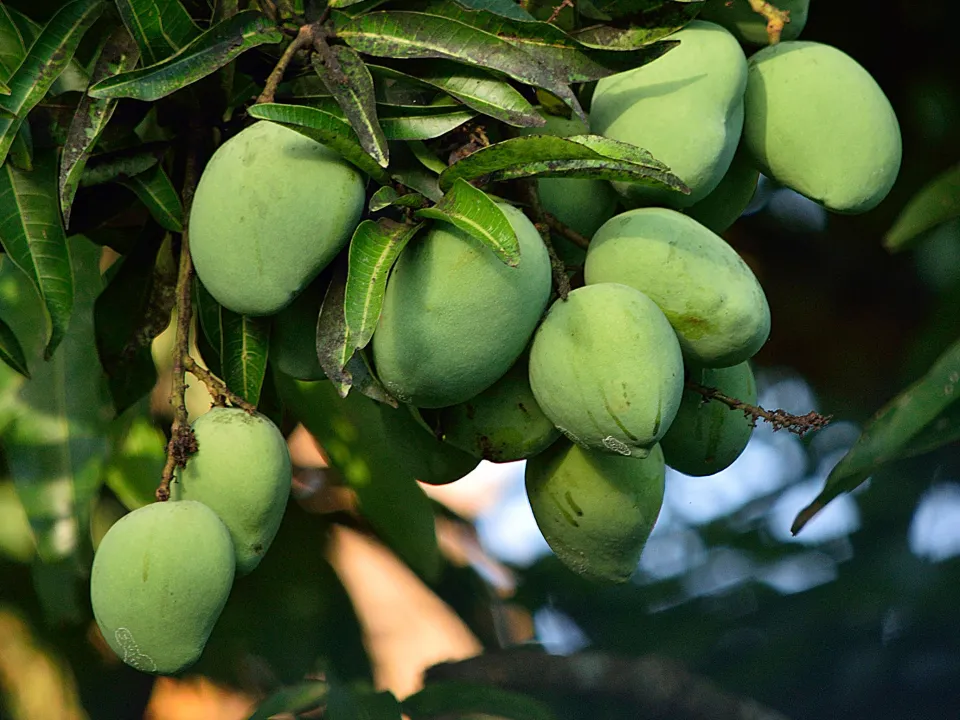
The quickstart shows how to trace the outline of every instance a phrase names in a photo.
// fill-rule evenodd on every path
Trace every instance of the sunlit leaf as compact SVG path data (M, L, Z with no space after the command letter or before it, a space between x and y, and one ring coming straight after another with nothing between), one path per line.
M923 233L944 222L960 216L960 164L957 164L927 183L907 204L884 239L884 246L892 252L897 252L910 248Z
M116 5L124 24L139 47L145 63L151 65L158 63L187 45L197 37L201 32L191 19L189 14L178 0L116 0Z
M104 472L105 483L127 509L132 511L153 502L165 462L167 441L163 432L145 415L139 414L126 424L121 435L114 440Z

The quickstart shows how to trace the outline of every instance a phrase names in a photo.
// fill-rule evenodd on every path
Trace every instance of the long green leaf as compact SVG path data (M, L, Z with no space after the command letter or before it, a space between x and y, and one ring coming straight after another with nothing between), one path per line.
M33 38L24 39L20 31L5 5L0 2L0 74L6 82L13 74L22 61Z
M316 681L284 688L276 692L264 701L256 711L250 716L248 720L267 720L284 713L300 714L319 707L325 701L329 691L328 683Z
M516 2L512 0L458 0L459 4L467 8L474 10L485 10L495 14L515 20L534 22L536 19Z
M59 182L59 197L65 225L69 226L71 207L90 152L102 134L114 112L116 99L96 99L84 94L78 104L67 133L67 140L61 155ZM104 45L91 78L92 82L132 69L137 63L139 52L130 35L124 28L117 28Z
M350 244L344 308L348 342L348 352L365 347L371 338L379 320L388 276L390 271L403 249L421 228L423 224L413 225L398 223L386 218L377 221L365 220L357 227Z
M829 474L824 489L811 504L799 513L790 531L795 534L831 500L841 493L855 489L880 467L904 456L905 450L909 450L909 443L930 425L960 398L960 339L941 355L925 375L884 406L867 425L852 448Z
M155 220L163 227L173 232L182 232L183 209L179 195L161 165L157 164L145 172L122 179L120 183L135 193L148 209Z
M192 42L201 32L179 0L116 0L117 7L124 24L132 37L134 38L147 65L152 65L160 62Z
M673 189L688 194L690 189L662 163L641 148L599 136L583 135L563 138L543 135L531 135L506 140L481 149L451 165L439 176L440 189L448 190L459 177L468 181L483 178L487 183L533 176L620 180Z
M26 357L23 349L16 335L10 326L0 318L0 360L8 366L27 378L30 378Z
M587 47L607 50L628 51L644 47L667 36L680 29L697 16L704 3L698 1L677 1L648 0L643 10L631 14L630 21L626 27L610 24L600 24L585 28L571 35L579 42Z
M0 167L0 242L8 256L33 282L42 300L48 320L44 358L49 359L63 338L73 310L73 274L64 230L61 222L57 197L57 170L55 152L48 151L38 156L34 172L19 171L8 163Z
M908 203L884 238L884 246L892 252L897 252L910 248L923 233L944 222L960 216L960 164L957 164L927 183Z
M398 193L395 189L389 186L383 186L372 195L368 204L369 212L378 212L390 206L418 209L424 207L427 203L427 199L418 193L414 192L403 194Z
M96 98L118 98L123 97L151 101L165 97L215 72L247 50L265 44L277 44L284 37L261 12L245 11L219 23L203 33L175 54L154 65L103 79L88 90L89 94Z
M437 205L417 211L418 216L448 222L471 235L493 251L505 264L514 267L520 263L520 248L516 232L501 208L484 192L459 177Z
M248 402L254 406L258 403L265 376L269 348L270 318L250 317L233 312L225 308L221 308L221 342L220 353L222 372L222 378L230 390L244 398Z
M477 714L487 715L518 720L556 720L554 713L546 704L529 696L491 686L459 681L443 681L429 684L403 701L402 708L405 714L413 720L428 720L432 718L455 717Z
M46 25L30 47L26 56L9 79L10 95L0 96L0 126L0 163L4 162L16 134L29 111L40 101L69 63L85 32L101 14L103 7L103 0L75 0L63 6Z
M364 62L354 50L344 46L331 47L331 58L313 56L313 68L341 108L357 136L362 147L380 166L385 168L389 163L389 152L386 138L378 120L373 80Z
M67 92L83 92L88 84L88 77L86 72L74 56L49 88L48 94L54 96L60 95ZM23 56L43 30L43 26L12 7L7 7L7 13L16 26L26 46Z
M443 194L437 182L437 174L429 169L420 159L420 155L426 157L429 151L419 140L406 143L396 143L392 149L391 176L395 181L417 192L435 202L441 201Z
M424 140L439 137L475 117L476 113L459 105L408 106L388 105L378 106L378 121L386 140L397 141ZM310 106L333 115L340 115L343 111L332 98L317 98Z

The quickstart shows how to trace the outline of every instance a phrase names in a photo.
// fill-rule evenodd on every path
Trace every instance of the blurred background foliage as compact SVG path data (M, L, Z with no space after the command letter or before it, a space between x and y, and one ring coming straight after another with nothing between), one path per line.
M960 450L955 445L889 465L851 496L841 496L795 539L788 534L793 517L812 498L872 413L922 372L960 332L960 220L929 230L911 250L893 255L881 240L909 199L931 178L960 161L960 48L955 39L960 10L955 2L814 2L803 38L833 44L856 58L883 86L900 118L904 143L902 173L893 191L879 209L860 217L828 216L795 193L764 183L748 213L725 236L754 268L768 295L774 320L772 339L756 358L762 405L803 413L813 408L836 417L833 427L803 440L760 427L741 459L721 475L698 480L670 474L664 511L632 583L612 589L586 584L560 566L540 539L523 495L521 467L482 467L462 488L495 487L473 511L457 513L457 501L436 505L447 566L431 590L461 617L473 636L487 649L531 642L559 655L585 649L631 657L656 654L795 718L956 718L960 710ZM175 701L162 705L171 685L129 669L109 654L93 630L85 587L57 582L66 569L39 563L6 466L0 481L0 719L245 717L255 697L310 672L409 691L409 681L385 681L384 662L420 668L445 656L423 657L413 644L390 658L378 648L371 622L382 606L401 605L401 578L366 586L381 598L360 598L356 576L342 556L342 528L355 525L320 468L306 468L273 550L257 573L240 581L197 672L216 684L186 681ZM156 468L164 439L153 427L127 436L126 467L106 466L107 483L91 522L93 543L141 490L124 481ZM543 694L562 717L636 717L617 696L552 690ZM37 18L59 6L57 0L31 0L30 11ZM473 640L456 645L461 658L479 649ZM4 285L6 303L17 292Z

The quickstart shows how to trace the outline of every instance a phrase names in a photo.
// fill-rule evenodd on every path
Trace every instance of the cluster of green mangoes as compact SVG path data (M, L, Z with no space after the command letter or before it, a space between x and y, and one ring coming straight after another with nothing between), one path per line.
M172 674L196 663L227 601L235 578L255 570L277 533L290 491L292 471L285 438L268 418L236 408L216 407L198 418L192 425L198 448L185 468L178 469L171 487L171 500L143 506L118 520L107 532L97 548L91 574L91 601L96 621L109 646L128 664L144 672Z

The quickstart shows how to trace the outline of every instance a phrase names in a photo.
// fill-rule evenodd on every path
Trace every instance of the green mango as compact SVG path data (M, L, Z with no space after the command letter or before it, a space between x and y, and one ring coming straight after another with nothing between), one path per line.
M645 544L658 518L663 502L665 474L664 456L657 444L645 458L619 456L584 449L561 439L547 450L527 461L525 472L526 491L534 516L543 536L559 559L571 570L594 581L617 583L626 582L635 571Z
M686 209L685 213L715 233L719 234L725 232L743 213L752 201L758 185L759 173L742 146L736 153L730 166L720 183L712 192L699 202Z
M509 462L523 459L539 453L558 439L560 432L544 414L530 388L528 355L524 354L506 375L475 397L463 403L438 410L424 410L420 412L438 437L475 457L495 462Z
M831 46L812 42L792 41L765 48L750 57L745 103L744 145L759 168L766 175L834 212L852 214L865 212L877 206L887 196L897 177L901 163L902 143L898 121L891 104L870 74L850 56Z
M91 573L91 601L97 623L108 644L126 664L147 673L173 674L188 668L198 660L229 595L235 576L234 553L228 530L212 510L198 501L156 503L139 508L117 521L102 539L95 555Z
M763 289L748 266L724 240L691 218L673 210L662 208L643 208L617 215L600 229L591 243L585 266L586 284L623 283L645 293L659 306L676 332L686 360L701 366L726 367L740 363L754 355L767 340L770 329L770 311Z
M706 0L697 18L721 25L733 34L740 42L750 45L769 45L766 20L752 9L748 0ZM778 0L774 4L776 8L790 13L789 22L785 24L780 37L781 41L795 40L802 32L807 21L810 0Z
M519 238L521 258L517 267L509 267L476 238L450 224L438 221L424 236L413 240L403 251L387 283L379 324L373 336L373 357L379 377L388 391L402 402L419 407L436 408L457 404L472 398L503 376L523 352L548 302L551 290L552 274L548 253L536 228L519 209L500 204Z
M303 380L324 380L325 375L320 365L317 352L316 331L319 316L326 290L326 284L321 277L313 282L285 308L274 316L270 338L270 362L279 371L288 376Z
M616 212L619 197L608 182L601 180L566 178L538 178L538 185L540 198L544 209L562 223L587 238L591 237L602 224ZM569 118L549 114L541 108L537 110L546 121L546 126L517 128L519 135L539 134L566 137L591 133L588 125L576 116ZM561 238L560 242L580 251L579 259L568 264L583 264L583 250Z
M670 428L660 442L666 464L678 471L691 476L705 476L717 473L729 466L740 456L752 435L753 423L740 411L731 409L718 401L705 402L701 394L688 389L684 391L679 410ZM718 389L726 395L752 405L757 401L756 383L749 363L745 362L729 368L698 368L690 371L691 379L704 386Z
M696 19L667 39L680 41L680 45L654 61L629 71L604 78L599 81L592 99L590 125L595 133L645 148L666 165L691 188L689 196L664 187L652 187L637 183L615 182L614 186L630 206L660 205L677 208L688 207L702 200L717 187L730 165L739 141L743 122L743 98L747 77L746 57L735 37L718 25Z
M218 303L237 313L255 316L272 315L286 306L324 269L349 240L365 207L365 181L362 175L334 151L290 129L263 120L243 130L218 148L201 175L189 217L190 248L197 275Z
M546 416L573 441L583 447L644 458L667 430L679 406L683 387L683 361L677 338L665 316L651 299L641 292L623 284L603 283L578 288L552 305L534 338L530 355L529 379L533 393Z
M277 533L291 489L292 475L291 462L285 439L274 423L260 413L252 415L239 408L214 407L195 421L192 426L198 445L198 451L190 457L185 468L177 470L175 481L171 485L171 498L178 501L195 500L204 503L216 512L230 532L236 556L237 576L246 575L257 567Z

